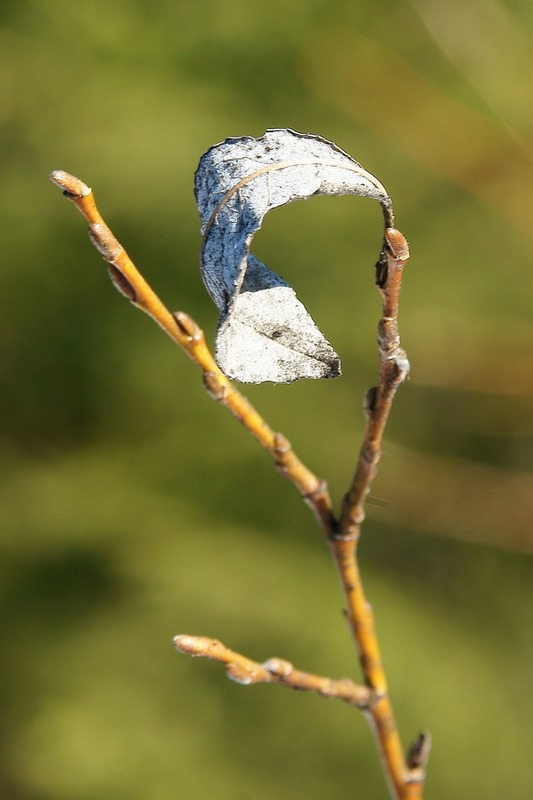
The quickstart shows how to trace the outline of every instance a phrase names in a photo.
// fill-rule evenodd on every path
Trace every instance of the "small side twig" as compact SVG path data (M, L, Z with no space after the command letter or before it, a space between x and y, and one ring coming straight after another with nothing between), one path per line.
M174 645L179 652L194 656L202 656L224 664L229 677L236 682L246 685L261 683L277 683L296 690L314 692L324 697L338 699L350 705L354 705L362 709L368 709L372 704L374 699L371 690L366 686L356 684L349 679L333 680L329 678L297 670L290 662L277 658L271 658L261 664L228 648L218 640L206 637L183 635L174 637Z
M229 676L242 683L273 682L343 700L362 709L375 734L392 797L398 800L422 800L426 761L429 753L429 734L424 734L412 745L406 760L403 754L389 695L371 608L365 596L357 561L357 545L364 516L364 504L380 459L382 437L396 390L407 375L409 366L405 353L400 347L397 320L399 296L403 266L409 257L408 246L402 234L393 227L392 213L387 216L383 251L377 265L377 283L383 298L383 314L379 325L380 383L367 392L365 407L367 424L363 443L353 481L345 498L340 520L334 514L327 486L301 462L284 436L274 432L248 401L223 374L212 357L200 327L184 312L170 313L140 274L97 210L92 190L77 178L62 171L54 171L50 176L88 221L91 240L109 264L110 276L116 288L135 305L153 318L199 367L208 393L231 412L270 454L280 472L293 483L315 514L333 555L345 594L349 626L357 646L366 685L360 686L347 680L336 681L297 670L288 662L275 658L260 664L230 650L216 640L201 637L179 636L174 643L181 652L208 657L226 664Z

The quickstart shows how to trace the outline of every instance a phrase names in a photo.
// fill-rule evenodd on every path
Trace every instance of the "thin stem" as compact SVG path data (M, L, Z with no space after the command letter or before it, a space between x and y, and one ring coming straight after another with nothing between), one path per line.
M361 524L365 518L364 504L377 470L377 465L381 456L381 446L383 435L396 391L408 375L409 363L405 352L400 346L397 317L403 267L409 257L408 245L402 234L392 227L385 230L385 244L381 258L377 265L377 282L383 298L383 314L378 327L378 344L380 355L380 384L368 390L365 403L366 428L356 470L350 489L345 498L340 526L343 535L359 538Z
M241 654L231 650L218 640L200 636L179 635L174 638L174 645L179 652L194 656L202 656L224 664L229 677L236 682L246 685L261 683L277 683L296 690L313 692L327 698L334 698L363 709L370 707L374 701L372 692L365 685L359 685L348 679L333 680L329 678L298 670L288 661L277 658L270 658L261 664Z
M330 548L336 564L345 595L347 620L358 649L361 666L366 684L376 697L376 701L365 714L374 734L392 797L398 800L421 800L423 787L424 775L422 770L413 771L407 767L388 691L388 686L376 633L372 608L366 598L356 557L355 539L344 536L338 536L330 539Z
M51 172L51 180L62 189L64 194L78 209L89 222L89 234L92 242L110 265L110 276L116 288L137 307L152 317L171 339L183 349L202 371L205 386L209 394L231 412L271 455L281 473L294 484L306 502L312 509L323 530L329 531L334 519L331 500L326 484L317 477L298 459L286 438L272 430L248 400L243 396L220 370L206 344L202 329L184 312L171 313L164 305L139 272L122 246L114 236L98 211L92 190L77 178L61 170Z
M400 348L397 318L403 266L409 257L408 245L402 234L394 228L386 228L384 249L377 265L377 282L383 298L383 315L378 328L378 343L380 354L380 384L368 390L365 406L367 424L357 466L351 487L344 500L343 511L338 530L328 541L338 570L346 598L348 622L356 643L366 683L379 699L366 715L376 738L392 797L402 800L421 800L424 778L423 769L410 769L405 760L390 699L371 607L366 598L357 561L357 545L365 512L364 504L377 470L380 457L383 434L397 388L408 374L409 366L405 352Z

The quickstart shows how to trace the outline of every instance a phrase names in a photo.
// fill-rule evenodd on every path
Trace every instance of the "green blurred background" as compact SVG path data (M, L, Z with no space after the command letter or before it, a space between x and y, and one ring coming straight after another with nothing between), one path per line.
M532 797L533 657L532 297L533 5L523 0L306 0L162 2L143 0L3 0L0 10L1 279L1 606L2 621L0 794L8 800L171 800L182 797L234 800L282 798L385 798L386 791L369 730L357 710L274 687L245 688L229 683L219 665L180 656L171 647L175 633L209 634L261 661L276 654L305 669L338 677L360 677L341 614L342 601L335 574L310 513L240 426L205 395L196 369L150 321L115 294L85 232L86 224L46 177L52 169L68 169L92 186L106 219L152 285L172 309L187 310L212 338L217 314L203 287L198 270L200 239L191 182L200 155L225 136L260 135L268 127L290 127L334 140L380 178L393 197L398 223L413 248L404 283L400 327L413 369L395 404L361 545L361 565L375 614L404 743L426 727L434 733L427 792L430 798L524 799ZM273 211L254 243L254 252L291 282L344 361L342 379L246 388L246 393L314 471L327 479L337 505L350 480L363 428L362 397L377 375L375 332L380 306L372 272L382 237L378 204L353 198L320 198Z

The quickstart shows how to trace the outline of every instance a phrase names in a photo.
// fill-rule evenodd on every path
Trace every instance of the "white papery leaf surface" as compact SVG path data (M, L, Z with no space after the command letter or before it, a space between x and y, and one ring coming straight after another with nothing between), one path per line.
M378 200L384 208L390 208L390 197L378 180L336 145L318 136L297 133L289 129L268 130L261 138L244 137L229 139L207 151L201 159L195 178L195 193L201 218L204 239L202 250L202 275L207 288L220 311L215 353L217 362L227 376L246 383L290 382L303 378L328 378L340 375L340 360L333 348L317 327L291 287L250 253L251 240L269 210L299 199L306 199L316 195L338 195L353 194Z

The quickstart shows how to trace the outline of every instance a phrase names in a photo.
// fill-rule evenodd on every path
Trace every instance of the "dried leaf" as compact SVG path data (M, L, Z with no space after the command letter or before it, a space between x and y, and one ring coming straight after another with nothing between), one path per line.
M204 238L202 252L202 273L207 289L221 312L216 339L216 356L219 366L227 376L246 383L291 382L301 378L334 378L341 373L339 357L317 327L291 287L249 252L251 241L268 210L296 200L322 194L331 195L353 194L378 200L384 209L390 209L391 201L385 189L374 176L333 143L314 135L300 134L288 129L269 130L260 138L245 137L230 139L211 148L201 159L195 178L195 193L201 217Z

